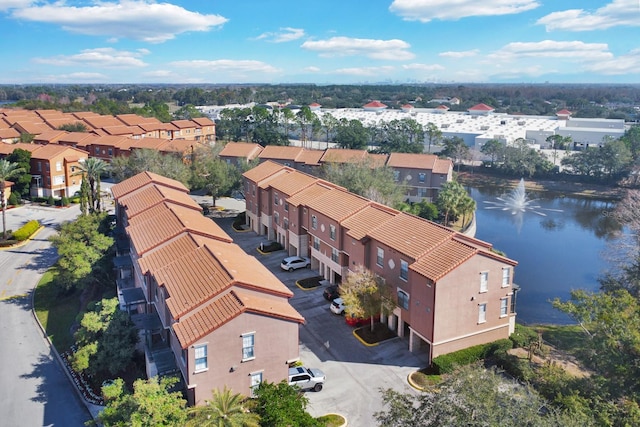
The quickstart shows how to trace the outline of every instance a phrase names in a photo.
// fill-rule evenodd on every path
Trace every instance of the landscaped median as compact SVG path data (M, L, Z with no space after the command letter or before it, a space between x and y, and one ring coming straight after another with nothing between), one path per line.
M389 339L397 337L397 336L393 331L389 329L387 325L383 323L374 323L373 330L369 324L353 330L353 335L364 345L370 347L377 346L379 343Z
M325 279L321 276L313 276L305 279L301 279L295 282L297 287L305 291L309 291L317 289L321 284L321 282Z
M263 255L267 255L273 252L276 252L284 249L284 248L280 243L276 242L268 242L266 243L262 243L256 248L259 253Z
M32 220L23 225L22 227L11 234L11 238L5 241L0 241L0 249L6 249L13 248L21 246L25 244L36 235L40 231L44 228L37 220Z

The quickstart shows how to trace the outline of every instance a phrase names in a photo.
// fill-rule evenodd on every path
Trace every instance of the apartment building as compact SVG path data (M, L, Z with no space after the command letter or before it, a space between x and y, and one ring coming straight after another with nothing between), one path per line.
M338 283L359 266L363 266L381 277L392 287L398 307L383 321L400 336L408 336L410 351L424 351L431 357L507 337L514 331L516 314L516 287L513 282L514 268L518 263L494 252L491 244L472 238L430 221L384 206L348 192L344 189L268 160L243 174L247 207L247 223L256 232L282 242L290 255L310 256L312 268L331 283Z
M116 204L117 223L127 245L119 245L130 263L120 263L118 284L122 306L131 312L133 321L140 326L145 345L147 372L148 376L178 374L182 381L190 404L203 404L213 389L231 388L235 392L249 395L261 381L280 382L288 377L288 365L299 358L298 334L303 318L287 301L294 294L256 259L248 255L214 222L202 215L201 208L188 195L188 190L180 183L152 173L144 172L113 186L112 191Z
M443 184L451 180L453 173L453 167L452 162L448 159L440 159L436 155L426 154L400 153L390 153L386 165L393 170L395 181L406 186L407 190L407 199L411 202L418 202L422 200L435 201L439 190Z
M79 190L82 178L78 173L80 163L84 162L89 156L87 152L76 148L54 144L46 145L19 143L13 144L0 144L0 158L6 157L16 149L22 149L31 152L31 170L32 180L30 192L31 196L40 197L47 197L52 196L58 198L72 195Z

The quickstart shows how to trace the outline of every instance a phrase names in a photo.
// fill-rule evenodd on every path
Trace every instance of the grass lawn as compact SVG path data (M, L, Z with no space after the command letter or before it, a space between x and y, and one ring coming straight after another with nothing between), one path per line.
M44 274L37 287L35 292L34 303L34 308L36 315L58 352L63 352L68 350L74 342L70 329L76 318L79 312L79 299L80 291L76 291L68 296L60 297L57 296L53 283L56 273L55 269L50 269Z
M357 329L353 332L367 344L374 344L393 338L397 336L393 331L389 329L387 325L382 323L375 323L374 326L373 331L371 330L371 326L368 324Z
M321 276L316 276L308 278L302 279L296 282L297 285L301 288L307 290L314 289L320 286L320 281L324 280L325 279Z
M324 424L327 427L338 427L344 425L346 421L344 417L340 415L336 414L328 414L317 418L317 420Z
M542 331L543 339L555 347L570 354L577 355L581 353L585 348L585 343L589 338L583 329L578 325L566 325L562 326L550 325L544 325L542 326L537 326L534 328Z
M441 375L436 375L430 374L422 370L411 373L411 380L415 385L424 390L441 382Z

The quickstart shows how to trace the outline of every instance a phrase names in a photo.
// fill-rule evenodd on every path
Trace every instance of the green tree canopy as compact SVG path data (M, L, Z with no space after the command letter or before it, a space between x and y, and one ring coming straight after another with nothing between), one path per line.
M289 385L286 381L282 381L276 384L263 381L255 391L256 400L255 407L255 411L260 417L260 425L263 427L321 427L321 423L312 417L306 410L308 403L308 399L296 388Z
M23 170L18 163L11 162L4 159L0 159L0 209L2 210L3 232L3 240L7 240L6 225L6 213L5 211L6 207L5 194L6 182L10 180L11 178L16 177L23 172Z
M374 317L380 314L389 315L396 307L390 286L386 284L384 280L369 270L362 266L356 266L355 271L349 273L340 286L340 295L344 301L345 307L345 314L357 318L370 319L371 330L374 330Z
M31 171L31 151L17 148L5 158L8 162L17 163L19 168L23 170L10 180L15 184L12 188L12 193L17 193L22 197L29 196L30 188L32 178Z
M177 180L186 185L189 183L190 173L188 166L183 161L181 156L161 152L151 149L137 149L132 151L131 156L118 156L113 159L110 165L110 169L114 177L118 182L142 172L147 171L163 175L168 178Z
M186 425L194 427L260 427L260 419L259 415L250 412L245 405L247 398L240 394L235 394L225 386L223 390L212 390L212 400L206 400L204 405L192 407L188 409L189 418Z
M357 149L365 149L369 140L369 132L358 119L348 120L343 118L339 120L335 134L334 141L340 148Z
M171 387L178 382L178 378L160 378L154 377L148 380L139 379L134 382L134 390L132 394L126 391L123 379L117 379L112 383L103 387L103 393L106 405L104 409L98 416L98 421L106 427L176 427L185 425L187 418L186 403L180 392L170 392Z

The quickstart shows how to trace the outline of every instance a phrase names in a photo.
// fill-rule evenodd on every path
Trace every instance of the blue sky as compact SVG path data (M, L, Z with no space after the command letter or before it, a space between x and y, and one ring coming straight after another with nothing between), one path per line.
M282 0L105 0L99 1L65 0L0 0L0 84L107 83L376 83L381 82L496 83L640 83L640 0Z

